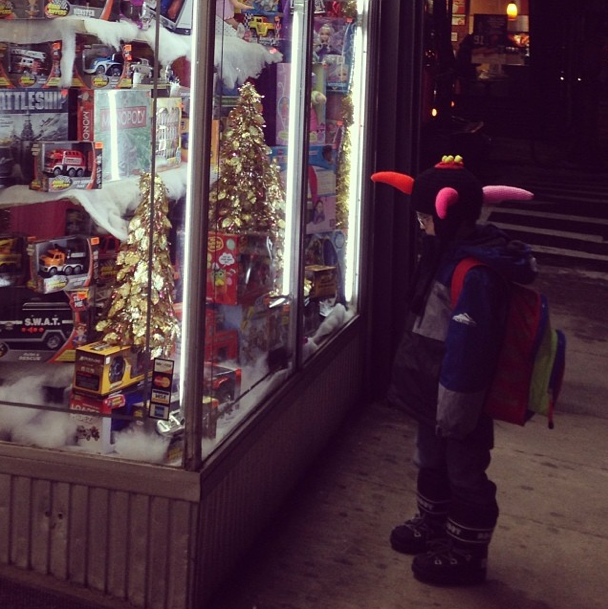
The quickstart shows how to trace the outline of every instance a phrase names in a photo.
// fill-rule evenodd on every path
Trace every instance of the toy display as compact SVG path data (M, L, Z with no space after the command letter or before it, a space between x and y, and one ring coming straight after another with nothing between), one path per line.
M26 405L43 409L62 405L66 418L76 423L76 436L66 446L104 454L116 451L115 435L124 428L153 430L168 447L167 458L182 445L185 420L178 389L182 346L182 296L189 286L189 215L172 213L190 196L190 167L185 172L188 146L191 60L195 46L185 37L191 33L193 0L0 0L0 20L37 20L0 43L0 331L0 362L26 368L31 363L71 363L54 367L71 373L55 404L40 396ZM320 9L323 3L314 3L313 57L303 54L312 83L307 104L308 146L307 198L293 217L278 165L287 166L287 145L298 126L288 125L290 80L296 74L287 40L295 18L289 0L217 0L211 134L212 153L208 200L199 202L209 214L206 271L205 333L200 345L204 382L201 410L203 438L217 442L276 383L271 374L290 365L296 328L311 333L318 327L324 302L343 298L344 263L325 253L326 242L338 242L336 201L339 140L327 138L329 113L346 95L352 62L351 39L354 24ZM292 280L281 285L287 268L306 280L304 322L293 320ZM305 269L293 269L302 260L297 244L304 245ZM295 216L302 229L295 242L292 221ZM148 27L157 18L161 36ZM343 77L337 74L337 63L346 66Z

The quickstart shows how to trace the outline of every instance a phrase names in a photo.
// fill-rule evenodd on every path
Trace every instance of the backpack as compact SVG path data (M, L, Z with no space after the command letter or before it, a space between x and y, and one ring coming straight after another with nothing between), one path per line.
M560 391L565 369L565 355L566 339L562 332L551 327L547 297L533 289L514 282L509 282L510 301L507 313L505 333L496 368L485 398L484 411L495 419L523 426L535 414L547 415L549 428L553 429L553 413ZM466 258L458 263L453 274L451 286L451 301L454 308L462 289L466 273L475 266L489 266L474 258Z

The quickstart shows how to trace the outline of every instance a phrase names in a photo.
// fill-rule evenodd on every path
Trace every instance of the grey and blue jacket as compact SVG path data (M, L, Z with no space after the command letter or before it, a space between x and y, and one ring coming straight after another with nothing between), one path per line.
M480 225L465 239L452 242L442 249L436 237L425 237L418 272L418 278L412 298L404 335L395 357L391 384L387 396L390 403L403 409L420 422L435 426L440 436L463 439L475 430L480 420L486 390L493 375L502 341L508 304L508 286L510 281L527 284L532 282L536 275L535 261L527 245L511 239L492 224ZM451 280L457 263L466 257L473 257L488 265L474 267L466 273L462 290L454 307L451 301Z

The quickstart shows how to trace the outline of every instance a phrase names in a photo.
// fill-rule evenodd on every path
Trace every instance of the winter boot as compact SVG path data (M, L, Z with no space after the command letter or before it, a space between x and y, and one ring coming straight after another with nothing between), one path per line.
M469 585L481 583L486 579L488 548L496 521L498 513L497 506L492 506L488 509L473 508L463 520L454 518L452 508L446 526L447 540L440 540L430 544L429 551L415 557L412 564L412 569L415 577L425 583L450 586Z
M390 542L393 549L404 554L419 554L427 551L431 542L438 539L445 538L447 534L445 528L449 501L430 501L418 493L417 502L420 513L391 530Z

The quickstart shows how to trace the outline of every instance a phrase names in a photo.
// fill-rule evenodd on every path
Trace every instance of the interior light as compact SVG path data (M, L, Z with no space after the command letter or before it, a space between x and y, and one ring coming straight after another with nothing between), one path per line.
M507 6L506 12L509 20L513 20L517 19L518 15L518 8L516 3L514 2L510 2Z

